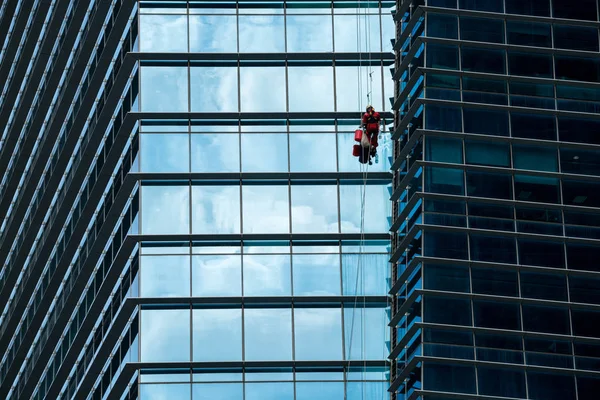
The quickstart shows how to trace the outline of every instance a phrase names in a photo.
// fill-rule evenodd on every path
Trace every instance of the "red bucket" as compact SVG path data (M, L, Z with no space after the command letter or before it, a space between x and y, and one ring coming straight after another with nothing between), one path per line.
M353 156L357 157L360 156L361 152L361 146L359 145L353 145L353 150L352 152Z
M361 142L362 137L363 133L362 129L356 129L355 131L355 135L354 140L357 142Z

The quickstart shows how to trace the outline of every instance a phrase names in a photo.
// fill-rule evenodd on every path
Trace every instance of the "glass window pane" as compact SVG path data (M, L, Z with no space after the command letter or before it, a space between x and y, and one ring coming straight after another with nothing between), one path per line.
M355 15L334 15L334 26L335 52L358 52L359 50L356 35L357 26L360 26L360 30L363 38L360 42L361 47L360 51L366 51L366 47L365 40L370 40L371 51L377 52L381 51L379 42L380 30L379 15L367 15L363 12ZM325 29L331 30L331 19L329 16L323 24ZM331 32L325 35L327 44L330 39ZM384 30L383 42L385 43L388 39ZM305 36L302 40L307 41L320 41L317 37L312 40L306 40ZM390 17L383 15L383 21L385 21ZM383 27L387 26L384 22ZM394 37L390 35L389 39Z
M424 363L423 370L423 379L427 386L428 390L458 393L476 393L476 388L475 367L450 364L428 363Z
M337 360L342 358L342 346L341 309L332 309L320 308L316 309L296 308L294 310L295 360Z
M141 111L156 112L188 112L188 69L185 67L159 67L141 66L140 77Z
M508 20L507 23L508 43L517 45L541 47L552 47L551 30L551 25L542 23L532 22L512 21Z
M527 376L527 380L529 395L529 399L542 400L575 400L576 398L574 377L569 375L545 374L537 372L528 371Z
M292 203L292 232L297 233L338 233L338 217L337 186L325 185L312 186L296 185L292 185L291 189Z
M289 220L289 209L288 186L243 186L242 190L243 206L243 233L289 233L290 229Z
M554 44L556 48L560 48L572 50L598 51L598 29L591 27L580 27L564 25L554 25Z
M245 345L245 360L249 361L286 360L292 360L292 334L291 309L245 309L244 313ZM263 399L266 397L254 397L257 399ZM273 397L273 399L280 399L280 397Z
M480 109L465 108L463 111L464 119L464 128L466 133L481 134L499 136L509 136L508 122L509 120L508 112L504 111L492 111Z
M457 292L470 292L469 271L467 266L455 266L443 264L443 265L427 264L423 266L424 289Z
M458 20L457 16L453 15L440 14L432 13L427 13L427 36L432 37L436 37L452 39L458 39Z
M464 195L464 172L459 169L435 167L426 167L425 176L425 192L450 194L459 195Z
M246 134L242 133L241 137L242 151L242 172L288 172L288 146L287 135L280 133Z
M569 276L569 289L571 297L571 301L577 303L600 304L600 278L590 277Z
M364 227L363 232L367 233L388 232L389 228L388 216L390 215L390 207L388 185L371 185L367 184L364 204L365 210ZM354 185L346 185L342 184L340 187L340 199L341 229L342 233L356 233L361 232L361 206L362 200L361 191L364 186Z
M504 43L504 21L499 19L479 18L460 16L460 22L461 40L497 43Z
M520 263L523 265L541 266L553 268L565 268L565 260L564 247L562 243L552 242L533 241L533 240L518 239L519 257Z
M508 143L497 143L478 141L473 141L465 140L465 146L466 160L467 164L496 166L499 167L510 167L510 148Z
M463 47L461 51L462 59L462 70L467 71L482 72L487 73L502 74L506 74L505 65L505 51L503 50Z
M165 383L161 384L140 384L140 400L170 399L189 399L191 395L191 387L189 383L183 384L173 384L175 383L168 384Z
M387 327L390 321L388 315L388 310L381 308L354 308L344 307L344 332L345 360L366 360L385 359L389 354L386 343L389 339L388 335L389 331Z
M242 360L242 313L241 309L199 309L192 311L193 323L193 361L235 361Z
M190 295L190 260L189 256L140 256L140 296L147 297L184 297Z
M229 234L240 233L240 191L239 186L192 186L192 233L197 234Z
M316 255L307 255L292 255L293 277L293 291L295 296L316 296L341 295L340 260L338 254Z
M535 139L546 140L556 140L556 125L555 118L551 116L520 114L511 113L511 126L512 136L515 137Z
M433 130L457 132L462 132L462 118L461 109L457 107L449 107L433 105L427 105L425 109L425 128L429 130Z
M333 110L334 106L333 67L288 67L288 84L291 95L289 99L289 112L321 112ZM278 87L273 89L280 90Z
M141 310L140 353L141 361L144 362L190 361L190 310Z
M244 53L285 52L285 38L284 17L280 15L241 15L238 20L239 26L239 51Z
M296 400L344 400L344 382L296 382Z
M569 335L570 331L569 310L565 308L555 308L523 304L523 314L524 330L528 331L550 333Z
M189 134L180 134L170 133L168 134L142 134L140 140L140 170L143 172L188 172L190 156L189 149Z
M527 15L542 16L550 17L550 0L505 0L506 8L506 13L513 14Z
M240 172L239 141L240 139L238 134L224 134L191 134L191 151L191 172Z
M467 185L467 195L469 196L512 200L512 179L510 175L484 172L467 171L466 177Z
M285 69L282 67L270 67L240 67L240 74L241 102L241 112L286 112L286 92ZM266 50L262 48L258 52L263 52Z
M194 383L192 386L192 400L238 400L243 398L243 384L239 383Z
M426 47L427 67L432 68L458 70L459 66L459 57L458 46L452 45L445 45L430 43L428 43Z
M237 52L237 20L235 15L189 15L190 52L195 53L203 52L212 53L222 53L226 52L233 53Z
M426 160L430 161L451 163L455 163L459 164L462 163L462 140L458 139L430 136L426 136L425 140L426 144Z
M291 295L291 276L290 255L245 255L243 259L243 288L245 296L280 296Z
M343 295L350 296L361 295L384 295L389 291L388 278L389 257L385 254L356 254L342 254L342 263ZM368 274L362 273L366 270Z
M477 375L479 387L479 394L490 396L495 396L521 398L526 398L526 392L525 375L524 371L519 371L506 369L494 368L480 366L477 370Z
M145 52L187 52L187 35L188 31L187 20L187 16L183 15L139 15L140 46L140 51Z
M287 15L286 20L287 46L287 52L331 52L333 49L333 44L331 24L331 16L301 15Z
M370 98L371 104L376 110L381 112L385 106L382 102L383 95L381 85L382 82L387 83L392 82L387 74L383 80L381 68L364 66L360 67L355 67L337 66L335 70L336 95L337 107L337 112L365 112L362 107L367 105L360 103L366 101L366 94L372 92ZM365 95L364 99L360 99L357 95L358 88L361 84L361 91ZM368 74L372 74L373 83L372 87L369 86ZM332 109L333 102L329 102L326 110ZM386 97L394 96L390 93L386 89ZM326 88L326 93L328 96L328 88Z
M191 112L237 112L239 109L238 104L237 67L192 67L190 68Z
M508 263L512 264L516 263L516 244L514 238L497 236L487 236L472 234L470 236L470 248L472 261L483 261L501 263Z
M472 267L473 292L476 293L501 296L518 296L519 294L517 271L513 271L490 268L480 268ZM499 253L502 250L498 249Z
M521 330L521 317L520 308L518 303L500 303L489 301L473 300L473 310L475 321L475 326L480 327L498 329Z
M513 145L514 168L518 169L542 171L557 172L558 170L557 152L555 148L537 146L535 147L531 146Z
M289 135L290 159L290 172L335 172L337 167L335 154L337 153L336 144L336 135L328 133L308 134L296 134L292 133ZM347 151L349 147L344 148L340 146L350 156L349 152ZM353 165L357 161L352 157Z
M237 255L203 255L201 256L192 256L192 296L196 297L207 296L241 296L241 256Z
M294 384L291 382L270 382L266 383L245 383L245 400L294 400Z
M522 271L520 272L521 294L522 297L535 298L560 301L567 301L567 291L566 278L565 276L545 274Z
M424 322L456 325L471 326L471 307L470 300L466 299L462 299L441 297L426 295L428 296L423 296L424 304Z
M596 0L581 0L577 3L577 7L573 7L573 3L568 0L552 0L553 8L553 15L555 18L559 18L596 21L597 17Z
M189 215L190 190L189 186L142 186L141 191L141 226L143 234L186 234L190 232Z

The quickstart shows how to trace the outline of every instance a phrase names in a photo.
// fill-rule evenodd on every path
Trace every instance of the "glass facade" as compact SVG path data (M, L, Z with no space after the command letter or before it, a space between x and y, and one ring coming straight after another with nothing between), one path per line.
M595 0L578 2L538 0L407 0L398 3L395 50L399 53L395 97L394 158L392 282L391 391L395 399L506 398L541 400L594 400L600 387L599 271L594 262L599 247L597 221L600 214L596 165L598 114L598 5Z
M392 321L390 243L393 184L395 73L396 1L305 1L105 0L7 1L0 8L0 83L0 120L4 122L0 143L0 399L19 399L360 400L389 400ZM381 113L383 121L376 162L366 168L352 154L354 132L368 103Z

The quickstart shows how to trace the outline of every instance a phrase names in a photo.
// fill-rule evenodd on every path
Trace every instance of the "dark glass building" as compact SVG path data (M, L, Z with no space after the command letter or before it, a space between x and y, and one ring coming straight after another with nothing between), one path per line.
M389 400L390 308L392 152L390 127L394 124L394 0L3 0L0 13L0 399L281 400ZM354 132L367 105L372 103L384 120L378 163L363 169L352 154Z
M486 399L591 400L600 398L600 155L600 87L599 8L596 0L408 0L397 3L396 70L393 183L393 282L391 391L395 399Z

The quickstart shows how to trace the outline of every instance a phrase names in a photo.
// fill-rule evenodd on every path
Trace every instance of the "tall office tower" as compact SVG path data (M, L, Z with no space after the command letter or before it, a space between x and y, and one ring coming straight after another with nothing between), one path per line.
M0 399L286 400L389 399L389 338L391 143L387 129L380 140L379 162L365 168L352 155L353 136L368 102L381 112L387 126L392 126L394 1L94 0L4 0L0 9L0 120L2 125L0 148Z
M397 71L395 150L394 172L393 277L394 306L392 320L392 391L397 399L490 399L583 400L598 399L600 386L600 271L598 264L600 229L600 103L599 8L596 0L407 0L398 2Z

